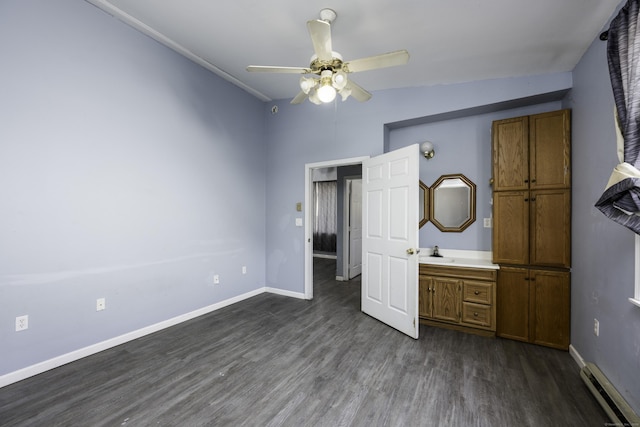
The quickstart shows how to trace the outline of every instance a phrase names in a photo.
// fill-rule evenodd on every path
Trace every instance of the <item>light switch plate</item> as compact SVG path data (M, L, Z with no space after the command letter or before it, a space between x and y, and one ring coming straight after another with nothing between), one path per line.
M296 218L295 221L295 225L302 228L303 224L302 218Z

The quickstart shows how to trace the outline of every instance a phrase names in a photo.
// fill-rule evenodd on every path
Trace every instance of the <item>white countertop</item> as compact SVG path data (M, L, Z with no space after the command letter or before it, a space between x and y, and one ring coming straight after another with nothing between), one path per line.
M421 248L419 258L419 263L424 264L448 266L455 267L466 267L492 269L499 269L499 265L492 263L492 255L491 251L474 251L464 250L444 249L440 248L439 252L442 257L436 257L430 256L433 252L433 248Z

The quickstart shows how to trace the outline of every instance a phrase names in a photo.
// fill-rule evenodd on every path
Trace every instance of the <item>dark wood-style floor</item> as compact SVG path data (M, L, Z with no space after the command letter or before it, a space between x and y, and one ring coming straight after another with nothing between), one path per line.
M419 341L414 340L359 312L360 281L335 282L335 261L317 259L314 301L304 301L267 293L0 389L0 425L7 426L197 426L201 425L250 426L603 426L609 420L579 378L578 368L568 353L508 340L485 338L444 329L421 326Z

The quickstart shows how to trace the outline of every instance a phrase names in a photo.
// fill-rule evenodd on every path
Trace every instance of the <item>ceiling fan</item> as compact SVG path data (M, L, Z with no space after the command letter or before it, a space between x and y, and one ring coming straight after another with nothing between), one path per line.
M254 72L288 73L297 74L314 74L315 76L301 76L299 83L301 90L290 103L295 104L301 103L307 98L315 104L332 102L339 93L344 101L350 96L361 102L368 101L373 95L347 77L348 73L364 71L407 64L410 55L405 49L344 62L340 54L332 50L331 31L331 23L336 19L337 15L333 9L321 9L319 19L307 21L307 26L313 45L315 53L311 58L309 67L258 66L254 65L247 66L247 71Z

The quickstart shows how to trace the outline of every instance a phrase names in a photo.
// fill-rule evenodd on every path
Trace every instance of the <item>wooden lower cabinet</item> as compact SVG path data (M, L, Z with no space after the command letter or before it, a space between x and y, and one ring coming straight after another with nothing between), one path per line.
M497 324L496 335L505 338L513 339L565 350L568 350L570 337L570 273L566 271L549 270L533 268L501 266L498 273L497 292Z
M420 268L419 285L419 315L422 323L491 335L495 334L496 322L495 302L496 298L496 270L475 268L440 266L421 264Z

